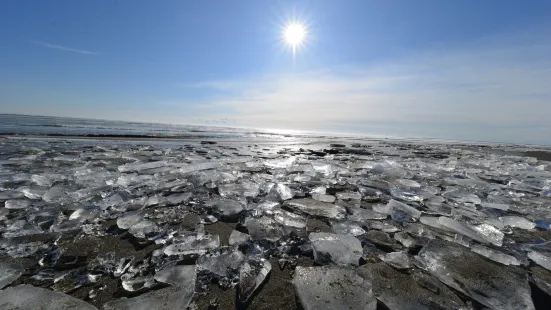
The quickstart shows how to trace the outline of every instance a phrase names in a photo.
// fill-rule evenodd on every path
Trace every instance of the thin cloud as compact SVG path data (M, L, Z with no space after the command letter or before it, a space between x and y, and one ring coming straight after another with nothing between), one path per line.
M236 119L238 124L254 124L263 127L366 133L478 140L550 143L547 132L551 132L551 124L547 118L551 113L551 90L548 85L551 80L551 60L543 56L551 54L551 41L542 35L539 39L528 42L511 38L506 42L470 45L460 49L440 50L373 67L339 68L274 76L262 76L240 81L208 81L194 85L212 90L215 96L202 102L201 110L224 111L210 116L218 118L226 117Z
M102 53L100 53L87 50L77 49L59 45L49 43L45 42L35 41L31 41L31 43L45 47L49 48L54 49L65 51L82 54L87 55L98 55Z

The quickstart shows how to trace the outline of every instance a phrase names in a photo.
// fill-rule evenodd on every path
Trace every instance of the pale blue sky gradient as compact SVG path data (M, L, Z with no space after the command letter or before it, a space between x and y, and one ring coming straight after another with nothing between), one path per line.
M401 136L551 144L551 20L551 1L475 0L453 1L442 0L246 1L229 0L221 1L24 1L7 0L0 3L0 112L175 123L205 124ZM292 18L305 22L309 29L308 41L293 60L292 53L281 43L281 26Z

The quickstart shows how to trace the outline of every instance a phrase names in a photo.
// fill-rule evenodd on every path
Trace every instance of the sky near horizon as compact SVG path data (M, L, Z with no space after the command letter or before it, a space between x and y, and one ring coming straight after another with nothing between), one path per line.
M0 0L0 113L13 113L170 123L289 129L343 133L545 144L551 143L551 1L543 0L385 0L376 1L360 0L257 1L250 0L198 1L88 0L76 1ZM305 40L294 55L282 41L282 27L290 21L302 23L308 28Z

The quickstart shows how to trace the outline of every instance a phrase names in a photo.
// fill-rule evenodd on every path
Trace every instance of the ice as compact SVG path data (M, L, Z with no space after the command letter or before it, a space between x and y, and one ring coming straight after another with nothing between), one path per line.
M178 265L176 266L169 266L162 269L155 273L154 279L159 282L167 283L172 286L179 287L184 287L194 280L196 273L196 265Z
M245 209L244 205L237 201L229 199L221 199L213 204L213 209L215 214L222 218L230 218L235 217L241 212Z
M250 235L240 232L236 230L233 230L229 237L229 244L230 246L237 245L250 241L251 239Z
M52 185L52 181L48 178L46 176L40 175L32 175L31 178L31 180L37 184L38 186L47 187L51 187Z
M194 194L187 192L189 193L183 193L173 194L166 197L166 199L169 203L174 205L179 204L180 204L189 200L193 195Z
M381 308L396 310L401 310L458 309L465 310L472 309L461 300L457 295L438 280L416 271L412 276L397 270L389 266L385 263L378 263L376 264L366 264L357 269L358 274L363 278L372 282L372 289L374 294L380 302L385 305Z
M515 257L492 249L481 245L474 244L470 247L472 251L488 258L489 259L504 265L513 265L518 266L522 263Z
M416 219L417 219L421 216L422 212L418 210L413 207L393 199L391 199L386 206L382 206L378 208L374 208L374 211L387 214L394 215L396 216L398 213L402 214L406 217L410 217Z
M275 184L270 190L267 196L267 199L274 201L283 201L287 200L292 199L294 195L290 188L283 184Z
M80 222L89 221L93 220L95 218L99 215L100 211L97 207L93 206L89 206L89 207L80 208L76 210L70 215L69 219L70 221L75 220Z
M10 190L8 191L4 191L0 192L0 200L18 199L21 198L26 197L26 196L23 192L23 191ZM36 199L41 197L39 194Z
M129 228L129 232L133 235L138 238L147 238L152 236L155 235L161 231L161 228L154 222L150 220L144 219L134 224Z
M252 240L258 241L261 240L267 240L273 242L277 241L282 238L285 234L283 230L279 224L273 219L267 216L263 216L259 218L247 218L245 221L245 225L247 228Z
M26 197L34 200L41 199L46 192L46 189L41 187L23 187L19 189L24 195ZM56 189L58 188L60 187L56 187ZM14 198L18 198L20 197L16 197Z
M403 186L409 188L420 188L421 186L419 183L413 180L407 179L399 179L395 181L398 185Z
M301 229L306 228L306 219L303 217L290 212L288 212L284 210L277 210L273 212L273 219L278 223L283 226L293 227L294 228Z
M319 217L323 217L337 219L343 219L346 213L346 209L338 205L322 202L307 198L301 199L295 199L284 202L286 203L283 205L289 208L295 210L311 215Z
M186 308L177 302L181 296L174 279L185 276L184 266L191 263L200 265L198 289L203 294L216 282L224 288L237 284L237 302L256 304L252 299L262 282L270 288L283 272L290 272L307 257L314 256L315 264L339 265L353 272L374 271L373 284L382 307L391 309L428 308L460 309L472 304L492 308L523 308L521 295L527 292L523 278L529 273L540 288L551 282L551 272L543 267L551 252L548 238L549 228L550 166L526 157L505 155L533 151L533 147L497 145L471 145L465 143L394 139L344 140L340 138L281 136L282 142L225 142L201 145L196 141L129 141L57 139L0 139L0 252L5 262L24 261L24 276L8 285L31 279L46 288L68 292L78 288L78 296L100 302L106 293L113 298L142 296L112 301L106 306L162 308ZM427 271L440 266L447 269L438 277L451 278L450 286L463 291L464 303ZM279 262L280 270L271 279L262 259ZM419 262L419 257L436 253L447 256L430 265ZM113 277L119 287L104 286L99 277ZM431 243L449 241L445 248L449 253L439 253ZM352 148L324 149L331 143L355 144ZM17 277L8 268L1 267L0 277ZM514 296L509 304L503 297ZM363 280L372 281L365 273Z
M322 194L318 193L312 193L312 199L323 202L330 203L334 203L336 199L336 197L331 195Z
M199 163L182 166L182 167L176 170L178 172L183 174L192 172L197 171L212 169L213 169L217 168L221 166L221 164L217 162L210 161L210 162Z
M401 228L395 225L391 224L387 222L373 221L369 221L368 224L369 229L376 230L380 230L387 233L392 233L397 232L401 230Z
M499 219L504 226L507 226L519 228L523 229L528 230L535 228L536 224L522 217L516 216L502 216L504 217L499 217Z
M387 254L381 256L381 260L393 267L397 269L406 269L410 268L410 262L407 253L403 252L399 251L401 252L397 252L385 253Z
M317 263L323 264L334 263L338 265L358 265L363 252L361 242L356 238L352 236L327 233L310 233L308 238L312 244L314 251L314 258Z
M484 244L492 242L484 235L466 224L457 221L447 217L438 217L438 223L448 230L465 236ZM501 245L501 239L498 243Z
M122 298L108 302L103 307L104 310L149 310L158 309L177 310L186 309L189 305L195 293L195 285L196 279L195 266L176 266L175 270L166 272L157 278L166 281L173 286L166 288L152 291L133 298Z
M532 261L546 269L551 271L551 256L547 256L535 251L530 251L528 254L528 259L529 257Z
M253 260L244 263L241 267L239 275L238 298L240 302L245 302L251 297L254 292L264 281L270 272L272 268L270 262L265 259L261 259L259 260Z
M476 194L465 191L458 189L453 189L442 193L442 196L458 203L464 203L481 204L481 200L480 199Z
M396 240L406 247L409 248L421 245L421 241L416 238L412 236L407 232L399 232L394 234L394 239Z
M245 197L255 197L259 195L260 191L259 186L253 182L245 181L241 183L224 184L220 185L218 189L221 197L228 198L244 196Z
M154 280L152 276L140 277L135 277L135 278L128 274L125 274L121 276L121 284L123 288L127 291L132 292L143 290L151 287L155 284Z
M45 192L42 198L44 201L48 202L52 202L60 200L65 197L66 197L65 187L62 185L56 185Z
M239 268L245 259L244 255L239 251L235 249L223 249L219 252L216 252L203 255L198 258L196 263L198 271L208 271L213 274L219 277L228 277Z
M497 209L505 211L509 210L510 206L506 204L496 203L483 202L481 205L486 208L490 208Z
M358 236L363 234L367 232L360 226L352 222L330 220L330 224L332 229L335 233L343 235L347 235Z
M31 200L19 199L15 199L13 200L7 200L4 205L5 208L8 209L25 209L29 207L32 203L32 201Z
M117 218L117 226L121 229L129 230L133 225L134 225L138 223L143 220L143 216L140 213L136 212L127 212Z
M503 265L494 263L460 245L436 239L430 241L428 245L423 248L416 257L421 267L435 276L445 284L474 299L480 303L492 309L514 310L519 309L535 309L532 302L530 288L528 284L526 272L516 267L503 267Z
M0 260L0 289L10 284L14 281L18 279L20 277L24 270L21 266L15 263L9 263L5 260Z
M336 195L337 199L344 200L359 200L363 197L362 196L360 193L356 192L337 192Z
M271 168L286 168L292 165L296 160L296 158L294 157L289 157L287 158L280 159L266 160L264 163L266 167Z
M3 238L12 238L22 236L32 235L39 234L43 233L43 230L38 227L31 224L24 220L17 220L11 224L6 227L3 233Z
M167 255L189 255L194 254L201 255L205 253L210 250L218 248L220 245L220 240L218 235L205 235L191 234L189 235L185 235L180 237L171 244L164 248L164 253Z
M154 161L152 162L143 163L141 162L131 163L119 166L118 169L119 172L125 172L138 171L138 172L143 170L150 169L158 168L168 165L167 161Z
M7 310L34 309L63 310L68 310L72 309L77 310L98 310L95 307L81 300L59 292L55 292L50 290L29 285L18 285L0 291L0 309Z
M348 220L354 221L362 223L368 220L382 220L387 218L388 216L387 214L379 213L372 210L360 208L349 208L349 213L350 213L347 217Z
M495 227L489 224L485 223L483 224L471 226L472 228L484 236L488 241L497 246L502 246L504 235L505 234Z
M299 267L296 268L293 283L299 300L304 310L347 310L352 309L375 310L377 307L377 302L373 294L371 281L364 279L358 275L353 270L337 267Z

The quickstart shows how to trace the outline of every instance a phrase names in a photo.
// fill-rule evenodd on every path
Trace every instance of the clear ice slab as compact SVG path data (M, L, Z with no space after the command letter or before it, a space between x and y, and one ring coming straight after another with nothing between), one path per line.
M489 308L499 310L534 309L526 272L520 268L511 266L507 267L487 260L481 256L460 245L442 240L433 239L419 253L416 258L421 268L429 272L447 285L469 296Z
M302 306L306 310L348 310L352 309L373 310L377 308L377 303L372 291L372 282L359 276L354 270L338 267L330 267L326 266L318 267L302 267L298 266L295 271L293 282L298 298Z

